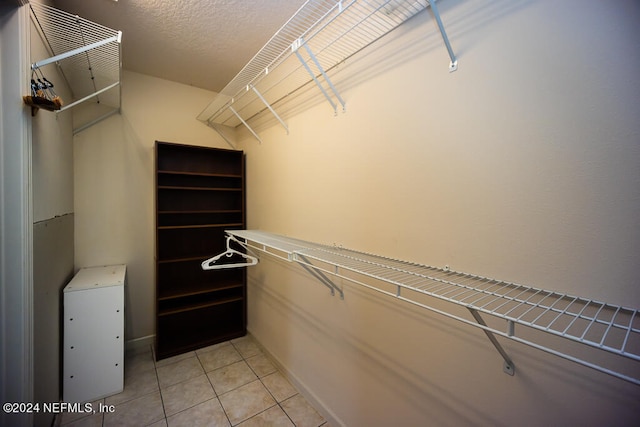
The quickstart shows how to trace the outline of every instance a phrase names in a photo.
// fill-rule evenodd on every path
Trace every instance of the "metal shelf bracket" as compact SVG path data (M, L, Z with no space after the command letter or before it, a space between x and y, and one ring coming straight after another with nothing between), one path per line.
M244 67L216 96L196 118L205 123L213 122L234 127L242 124L229 109L228 99L235 99L234 108L249 123L262 119L262 114L268 109L288 131L283 120L276 114L271 106L276 106L312 82L316 85L333 108L336 116L339 104L345 112L345 103L327 73L412 17L430 7L450 57L449 71L457 70L457 60L445 31L435 0L307 0L289 20L281 27Z
M221 127L225 127L223 125L219 125L215 123L209 122L208 125L218 133L233 150L237 149L236 145L232 142L232 141L224 132L221 128Z
M122 32L118 31L44 4L31 2L30 6L32 19L52 57L31 63L32 73L50 64L55 64L75 100L56 111L58 113L72 108L94 98L99 102L115 109L73 129L74 135L121 110L121 94L113 92L110 97L117 97L117 102L103 103L107 96L100 96L120 86L122 69L121 54Z
M442 37L450 58L449 72L453 72L457 70L458 66L458 61L452 48L450 43L442 21L440 15L438 8L436 4L436 0L428 0L428 1Z
M293 254L293 261L295 261L300 265L308 272L317 279L324 285L329 288L332 296L335 296L335 290L340 294L341 299L344 299L344 295L343 290L333 283L333 281L326 276L320 269L316 268L310 260L304 256L300 254Z
M513 376L515 373L515 368L513 362L502 346L498 341L495 336L488 328L486 323L477 310L468 307L468 309L474 318L478 323L484 327L483 329L486 335L489 339L498 352L504 359L503 371L509 375Z
M254 85L250 85L251 88L273 115L280 123L285 129L287 134L289 134L289 130L287 125L286 124L282 119L276 112L269 103L258 90ZM265 69L265 73L269 73L267 69Z
M299 47L304 47L310 58L313 62L326 82L336 98L341 105L344 113L346 110L344 101L340 96L338 92L316 57L303 38L298 38L292 45L292 50L296 55L299 60L323 94L334 109L334 114L337 115L337 104L334 102L307 63L299 52Z
M239 114L232 106L227 107L242 123L258 141L259 143L263 143L260 137Z
M342 293L327 276L333 276L424 309L469 326L482 329L504 360L503 371L510 375L515 375L515 365L496 337L508 339L633 384L640 386L640 310L489 278L390 258L340 247L320 244L255 230L226 230L227 234L233 235L245 243L247 248L252 248L278 258L301 265L326 286ZM468 309L474 319L459 315L452 311L429 303L429 298ZM603 352L596 355L556 342L557 338ZM481 313L494 319L507 321L506 331L486 323ZM537 331L555 338L550 340L536 334L516 335L516 323L528 331Z

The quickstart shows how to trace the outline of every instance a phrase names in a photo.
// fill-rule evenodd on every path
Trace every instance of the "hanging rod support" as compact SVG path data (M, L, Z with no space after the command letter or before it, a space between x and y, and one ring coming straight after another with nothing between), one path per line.
M337 114L337 106L320 82L307 63L299 52L299 47L304 46L307 51L334 93L343 107L343 112L345 109L345 104L338 94L335 88L310 49L301 37L292 44L292 49L301 63L314 81L334 110L334 114Z
M120 30L117 35L105 39L85 46L80 47L69 51L38 62L32 64L30 68L35 69L67 58L87 51L107 44L112 42L116 42L120 43L121 41L122 32Z
M467 307L470 312L478 324L482 325L484 327L483 330L489 339L496 349L504 359L503 371L509 375L513 376L515 372L515 368L513 363L511 359L491 331L487 329L487 325L483 318L480 315L477 310Z
M258 135L237 112L232 106L228 106L229 109L242 123L253 135L258 141L259 143L263 143L261 139Z
M207 124L219 134L232 149L237 149L237 148L231 141L224 133L224 132L216 127L214 123L208 121Z
M436 5L436 0L428 0L430 6L437 23L440 32L448 52L450 59L449 71L452 72L457 70L458 66L458 62L452 48L445 30L443 22L442 22L438 8Z
M303 45L318 69L338 100L342 106L344 113L345 111L345 102L340 96L338 92L320 64L316 57L311 50L307 44L303 42L302 46Z
M107 91L119 85L119 81L112 84L89 95L63 107L55 113L59 113L71 108L87 100L97 96L102 93Z
M281 124L285 129L287 134L289 134L289 130L287 126L283 120L280 117L257 89L255 86L251 85L252 89L274 116Z
M312 262L308 260L305 256L299 253L293 253L293 260L299 264L313 276L330 289L332 295L335 295L336 290L340 295L341 299L344 299L344 295L343 290L334 284L332 280L327 277L323 272L314 266Z
M326 91L322 86L308 65L304 60L298 51L299 50L294 51L300 61L312 78L327 100L330 103L334 110L334 114L337 114L337 107Z
M73 135L75 135L85 130L90 127L107 118L118 113L119 113L119 109L115 109L111 111L106 113L91 121L77 128L73 129Z

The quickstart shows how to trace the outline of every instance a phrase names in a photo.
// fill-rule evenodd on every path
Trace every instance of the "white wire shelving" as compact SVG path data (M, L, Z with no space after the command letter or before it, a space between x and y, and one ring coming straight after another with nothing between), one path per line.
M327 74L329 70L400 25L418 13L430 6L450 58L449 71L457 70L457 60L447 37L435 0L308 0L271 38L265 45L221 91L207 107L198 115L197 119L222 133L219 126L236 127L244 124L259 142L261 137L250 127L248 121L268 109L288 132L287 125L272 106L308 83L314 82L337 114L338 107L345 108L345 102Z
M122 32L101 25L83 18L44 4L32 2L28 5L32 12L31 16L47 48L52 56L31 64L32 71L40 71L49 64L55 64L69 87L73 98L72 102L66 104L56 112L61 112L91 100L104 106L105 112L74 129L74 134L120 111L121 107L121 99L120 86L122 65L121 60L121 44Z
M561 293L455 271L393 259L334 246L318 244L256 230L227 230L227 234L244 247L300 265L335 293L344 296L341 288L333 283L330 277L337 277L418 306L463 323L482 329L504 360L504 371L512 376L515 371L513 362L496 337L506 338L568 360L640 386L640 317L638 310ZM462 308L462 314L434 303L438 300L446 302L446 306ZM604 363L601 353L614 359L613 365ZM585 346L599 354L594 355L586 350ZM467 310L472 317L462 316ZM577 348L572 347L568 342L574 343Z

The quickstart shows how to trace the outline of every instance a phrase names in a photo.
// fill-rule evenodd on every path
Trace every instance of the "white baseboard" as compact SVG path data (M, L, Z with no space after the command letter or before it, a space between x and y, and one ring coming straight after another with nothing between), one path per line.
M266 356L275 364L277 368L305 398L324 418L330 426L340 426L344 427L345 425L313 392L294 374L286 368L279 359L269 352L260 342L256 336L252 334L250 328L247 328L247 330L258 344Z
M143 337L137 338L125 341L125 354L134 354L143 353L148 351L152 351L152 347L154 343L155 339L155 334Z

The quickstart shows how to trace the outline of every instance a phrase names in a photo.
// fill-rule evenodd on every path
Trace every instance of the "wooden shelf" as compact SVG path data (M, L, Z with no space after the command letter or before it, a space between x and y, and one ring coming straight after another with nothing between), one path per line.
M169 296L161 297L158 298L158 301L167 301L179 298L191 297L201 295L207 294L213 292L223 291L231 289L237 289L242 287L244 285L241 283L232 284L214 288L216 289L209 289L197 291L177 293L177 294Z
M227 174L211 173L195 172L181 171L165 170L161 170L156 172L160 175L166 174L169 175L181 175L194 176L211 177L234 178L242 178L242 175L236 174Z
M210 191L242 191L241 189L235 188L222 188L200 187L195 187L173 186L159 186L158 189L163 190L163 189L176 190L187 190Z
M241 227L243 223L231 223L229 224L213 224L193 225L171 226L161 226L157 227L159 230L164 229L187 229L192 228L190 229L197 228L220 228Z
M223 299L191 305L181 308L171 309L173 310L160 311L157 316L168 316L177 314L182 313L188 311L196 310L204 308L212 307L217 305L230 303L231 302L242 301L245 299L242 297L231 298Z
M225 229L241 229L245 227L245 198L244 155L241 151L192 146L156 141L156 301L157 327L156 336L157 358L160 359L246 334L246 274L244 270L221 272L203 271L200 265L211 253L221 251L224 246L223 238Z

